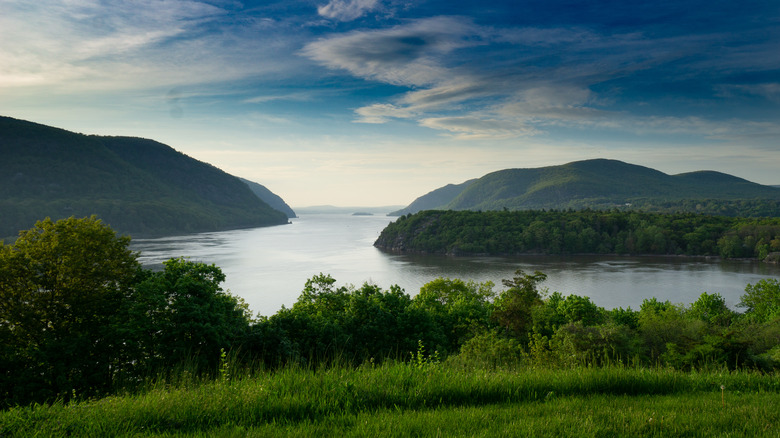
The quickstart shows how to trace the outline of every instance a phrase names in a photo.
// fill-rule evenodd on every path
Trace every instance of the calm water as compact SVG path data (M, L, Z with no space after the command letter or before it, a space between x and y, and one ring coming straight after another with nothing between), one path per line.
M487 257L405 256L383 253L372 246L380 231L393 219L382 215L356 216L337 214L311 214L292 220L292 225L152 239L133 240L132 248L140 253L140 261L147 266L159 265L164 260L181 256L219 266L227 276L224 288L246 300L253 312L268 315L274 314L283 306L290 307L296 300L308 279L319 273L331 274L337 281L337 285L373 283L386 289L395 283L414 296L421 286L438 277L460 278L465 280L492 281L501 289L501 279L510 279L518 268L530 272L538 270L548 275L548 280L541 285L551 291L588 296L598 305L608 308L632 306L636 310L643 299L652 297L686 304L696 300L702 292L720 293L734 309L746 285L764 278L780 278L780 267L756 262L728 261L666 257L599 257L591 256L551 257Z

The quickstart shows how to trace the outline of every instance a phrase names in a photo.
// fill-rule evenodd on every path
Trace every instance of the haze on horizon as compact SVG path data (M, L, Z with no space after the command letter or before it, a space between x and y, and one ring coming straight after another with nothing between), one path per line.
M261 183L295 206L322 205L364 206L405 205L431 190L505 168L546 166L593 158L617 159L673 174L698 170L717 170L763 184L780 184L780 2L691 0L654 2L529 0L525 1L279 0L257 1L209 0L0 0L0 114L88 134L149 137L235 175Z

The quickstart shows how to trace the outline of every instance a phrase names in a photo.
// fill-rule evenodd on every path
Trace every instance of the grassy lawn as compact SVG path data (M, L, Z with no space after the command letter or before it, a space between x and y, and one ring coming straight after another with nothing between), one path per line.
M486 370L461 368L443 364L418 365L398 363L373 367L366 366L355 369L339 367L315 370L289 368L218 382L181 381L174 384L159 382L141 393L72 403L16 408L0 413L0 436L235 436L683 436L780 436L780 376L745 372L704 372L688 373L666 370L615 368Z

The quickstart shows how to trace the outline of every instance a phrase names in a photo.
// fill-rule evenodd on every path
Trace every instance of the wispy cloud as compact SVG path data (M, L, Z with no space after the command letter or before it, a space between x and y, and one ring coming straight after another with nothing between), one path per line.
M437 17L432 19L418 20L408 25L398 26L388 29L351 32L321 39L308 44L300 51L303 55L320 63L329 68L346 70L355 76L396 85L409 86L430 86L438 83L450 72L440 63L440 57L447 55L460 48L475 45L463 37L472 34L476 28L466 20L447 17Z
M636 99L625 85L630 78L655 71L660 82L671 84L701 75L701 64L718 58L706 49L726 37L719 34L660 36L652 37L639 32L603 34L584 28L499 28L478 25L464 17L435 17L416 20L387 29L360 30L326 37L305 46L301 54L331 69L345 71L358 78L410 88L408 92L356 109L357 122L384 123L396 118L416 120L421 126L443 131L463 139L536 135L553 126L603 128L629 131L634 133L647 132L653 128L692 131L697 124L664 111L644 116L635 115L622 103ZM772 84L741 87L742 92L772 97L776 91ZM733 65L745 65L739 58L740 50L732 50ZM766 61L751 61L759 68L766 67ZM684 100L687 96L677 94L670 98ZM723 77L706 78L714 84ZM722 127L709 133L723 132Z
M361 17L367 13L377 8L380 4L380 0L330 0L330 2L317 8L319 14L325 17L341 21L351 21Z
M236 12L220 7L218 3L193 0L108 0L104 1L72 0L65 2L50 0L27 2L23 0L8 0L4 2L0 20L0 87L33 86L55 87L62 90L135 89L228 81L282 71L289 66L282 60L289 60L293 66L301 61L290 55L301 37L287 31L286 24L278 22L271 17L253 16L250 10L237 20Z

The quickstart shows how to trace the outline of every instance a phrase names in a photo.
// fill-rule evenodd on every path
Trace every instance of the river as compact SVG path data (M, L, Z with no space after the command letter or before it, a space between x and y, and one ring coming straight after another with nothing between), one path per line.
M290 225L159 238L134 240L130 248L139 252L139 262L148 267L154 267L173 257L183 257L219 266L226 275L225 289L245 300L254 313L270 316L283 306L290 307L296 300L308 279L319 273L329 274L337 280L337 285L373 283L385 289L396 283L413 297L422 285L438 277L495 282L497 291L501 290L501 279L510 279L518 268L531 273L538 269L549 277L541 286L551 291L588 296L598 305L608 309L619 307L638 309L643 299L652 297L687 304L696 300L703 292L720 293L731 308L735 310L746 285L767 278L780 278L780 266L751 261L726 261L714 259L675 257L559 256L487 257L459 257L386 254L372 246L382 229L394 219L383 215L359 216L344 214L308 214L291 220Z

